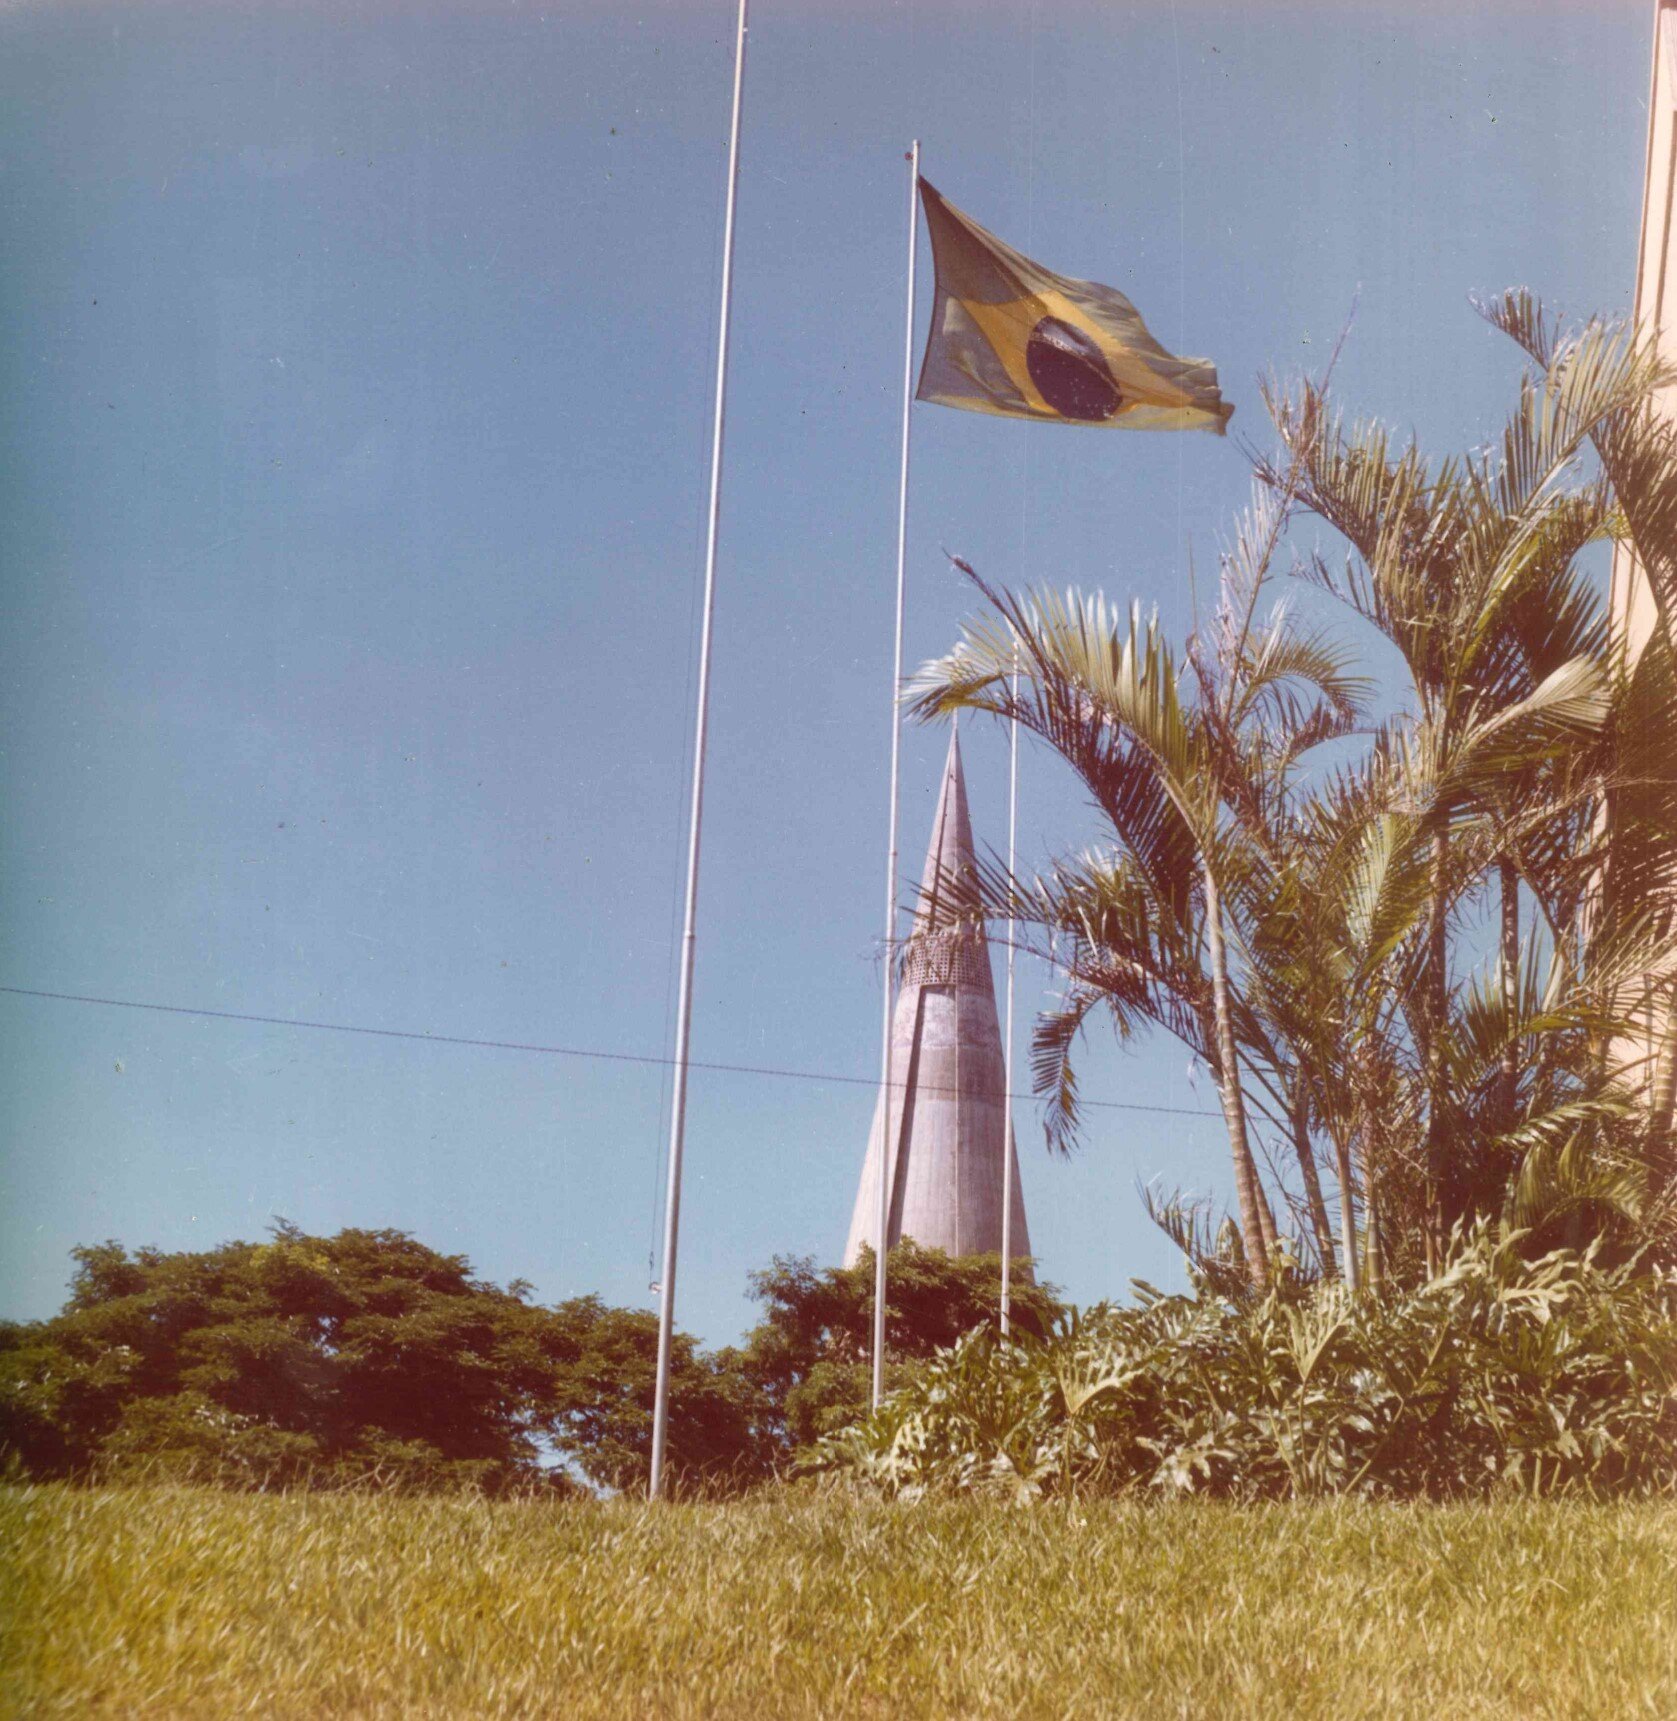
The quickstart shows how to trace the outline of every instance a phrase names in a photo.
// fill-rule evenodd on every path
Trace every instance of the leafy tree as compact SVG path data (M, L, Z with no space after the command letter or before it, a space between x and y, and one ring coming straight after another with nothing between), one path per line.
M556 1450L595 1485L622 1491L644 1490L649 1474L655 1390L658 1320L653 1312L607 1306L595 1295L558 1304L548 1319L547 1347L554 1364L545 1422ZM771 1476L782 1444L776 1410L756 1380L731 1364L730 1353L701 1353L688 1335L677 1332L672 1343L668 1473L672 1492L733 1492Z
M440 1254L397 1230L349 1230L321 1239L282 1222L267 1243L234 1242L208 1252L128 1251L115 1242L78 1250L70 1300L57 1318L0 1330L0 1439L36 1475L67 1475L159 1464L249 1485L370 1479L419 1486L476 1485L495 1489L548 1481L541 1445L554 1368L548 1317L517 1294L475 1279L464 1257Z
M874 1283L874 1253L866 1248L854 1266L821 1269L809 1258L777 1257L770 1267L751 1274L752 1293L766 1311L740 1347L719 1353L717 1363L761 1395L764 1412L760 1427L776 1463L866 1414L870 1393L870 1352ZM890 1361L886 1384L893 1389L912 1375L920 1364L976 1327L996 1325L1000 1293L1000 1255L955 1258L906 1240L893 1247L888 1260L887 1344ZM1010 1299L1012 1325L1028 1334L1044 1333L1060 1306L1053 1288L1024 1280L1015 1272Z
M74 1250L77 1266L67 1307L49 1322L0 1325L0 1445L35 1477L92 1475L159 1467L244 1486L370 1483L420 1487L566 1487L573 1472L602 1487L632 1487L647 1471L656 1339L655 1317L581 1297L548 1310L530 1303L521 1282L504 1290L474 1277L464 1257L441 1254L397 1230L347 1230L323 1239L281 1222L268 1243L234 1242L204 1253L129 1252L116 1242ZM676 1335L671 1472L687 1482L747 1481L768 1472L760 1452L761 1395Z

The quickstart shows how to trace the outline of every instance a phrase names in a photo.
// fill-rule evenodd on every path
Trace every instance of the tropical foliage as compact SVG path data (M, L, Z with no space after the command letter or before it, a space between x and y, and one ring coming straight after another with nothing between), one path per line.
M1278 1273L1267 1291L1231 1301L1202 1281L1195 1295L1166 1296L1143 1286L1140 1304L1064 1315L1047 1338L1006 1340L978 1328L923 1369L867 1420L822 1440L810 1467L854 1476L893 1493L981 1489L1024 1499L1067 1493L1205 1494L1242 1498L1338 1496L1459 1497L1497 1492L1602 1494L1677 1490L1677 1274L1648 1274L1635 1262L1604 1266L1597 1246L1530 1257L1523 1234L1481 1224L1457 1238L1444 1271L1410 1291L1376 1295Z
M1073 1051L1086 1024L1104 1015L1123 1037L1158 1028L1181 1039L1214 1075L1227 1125L1237 1217L1220 1264L1215 1228L1185 1202L1162 1202L1157 1214L1208 1271L1265 1283L1290 1260L1326 1278L1414 1283L1438 1270L1453 1229L1492 1216L1517 1228L1529 1252L1590 1239L1668 1259L1673 1243L1670 998L1677 967L1677 693L1677 444L1651 404L1673 374L1621 329L1598 321L1563 337L1525 294L1486 308L1532 361L1497 444L1444 462L1338 411L1327 381L1267 392L1278 448L1258 461L1253 503L1223 559L1216 613L1175 653L1155 622L1078 591L1007 593L965 567L987 604L950 654L921 668L909 696L922 719L971 708L1020 724L1069 764L1102 817L1097 841L1028 878L991 866L949 888L972 916L1016 922L1020 944L1055 965L1065 993L1035 1028L1034 1073L1052 1148L1069 1148L1079 1125ZM1634 657L1609 633L1598 566L1615 539L1651 570L1661 624ZM1342 549L1295 548L1310 525L1331 528ZM1287 596L1276 602L1277 568L1289 552Z

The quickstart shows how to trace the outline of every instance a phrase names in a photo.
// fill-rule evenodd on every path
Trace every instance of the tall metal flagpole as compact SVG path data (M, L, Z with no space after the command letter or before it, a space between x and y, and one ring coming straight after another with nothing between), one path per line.
M1007 924L1007 946L1004 1055L1004 1135L1000 1330L1005 1337L1010 1331L1013 1202L1012 1198L1016 1147L1012 1121L1014 1050L1015 920L1010 912ZM1008 874L1010 889L1015 870L1018 763L1018 720L1010 719L1010 754L1008 836ZM1018 641L1014 645L1014 665L1010 680L1010 700L1016 704L1018 685Z
M892 1051L897 919L900 732L900 691L902 679L907 516L909 487L918 220L919 140L913 142L907 157L909 163L907 303L903 384L893 670L891 688L891 729L885 953L886 962L882 1040L881 1126L875 1242L876 1269L872 1350L871 1406L877 1408L883 1395L884 1384L888 1233L891 1182L898 1145L892 1127L893 1069Z
M1006 995L1005 999L1003 1200L1001 1238L1000 1329L1004 1338L1010 1334L1013 1245L1012 1228L1016 1144L1013 1130L1015 954L1016 918L1010 913L1007 924ZM1010 904L1015 871L1018 764L1018 723L1010 717L1008 841L1008 869ZM1024 451L1025 479L1021 499L1021 561L1025 563L1031 553L1025 530L1029 503L1029 443ZM1030 16L1029 98L1033 122L1035 113L1036 7L1033 0ZM1034 217L1034 124L1028 132L1029 154L1027 177L1031 212ZM1018 687L1019 641L1015 634L1009 701L1016 706ZM1027 224L1027 244L1034 238L1034 219Z
M723 452L726 380L731 308L732 273L748 0L739 0L732 106L706 549L685 907L674 1068L649 1498L660 1498L667 1438L670 1363L673 1333L682 1166L689 1055L712 630Z

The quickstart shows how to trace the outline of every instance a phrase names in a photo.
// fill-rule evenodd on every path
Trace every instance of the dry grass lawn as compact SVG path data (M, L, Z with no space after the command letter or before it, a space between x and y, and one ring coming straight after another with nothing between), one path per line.
M94 1491L44 1487L0 1489L0 1704L16 1716L753 1717L875 1716L1584 1717L1677 1717L1677 1505L1508 1504L1465 1506L1097 1504L1019 1509L968 1500L901 1505L851 1497L767 1493L744 1504L647 1509L637 1503L529 1504L339 1496L248 1497L184 1488Z

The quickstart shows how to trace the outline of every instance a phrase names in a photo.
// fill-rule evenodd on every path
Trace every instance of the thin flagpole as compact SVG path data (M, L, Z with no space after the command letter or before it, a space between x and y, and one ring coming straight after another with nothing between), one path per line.
M1003 1337L1010 1333L1013 1196L1016 1148L1012 1118L1014 1049L1015 919L1010 911L1007 926L1004 1068L1004 1137L1000 1326ZM1009 718L1010 750L1008 836L1008 872L1010 900L1016 860L1016 829L1018 766L1018 720ZM1018 681L1018 644L1014 643L1014 667L1010 678L1010 703L1017 703Z
M907 305L903 381L893 669L891 687L891 725L885 951L886 964L882 1032L881 1126L875 1237L875 1287L872 1350L871 1406L877 1409L884 1392L888 1235L891 1184L898 1144L892 1126L893 1076L892 1045L898 910L898 846L900 741L901 726L899 697L902 680L906 558L906 532L909 490L918 223L919 140L914 141L909 152Z
M1000 1295L1000 1330L1004 1338L1010 1335L1013 1245L1012 1227L1016 1145L1013 1124L1014 1073L1015 918L1010 911L1007 926L1004 1065L1004 1108L1002 1252ZM1010 909L1016 864L1016 826L1018 766L1018 723L1010 716L1009 739L1008 870ZM1021 495L1021 565L1027 565L1030 550L1026 530L1030 496L1029 473L1029 443L1024 448L1025 480ZM1028 131L1027 185L1030 196L1027 245L1034 239L1034 123ZM1034 0L1030 12L1029 95L1031 116L1035 116L1036 8ZM1019 641L1015 634L1009 701L1016 707L1019 675Z
M689 1057L712 633L723 456L726 382L731 310L732 274L748 0L739 0L731 122L706 549L684 924L673 1083L649 1497L657 1500L662 1492L669 1405L669 1379L673 1333L682 1167Z

